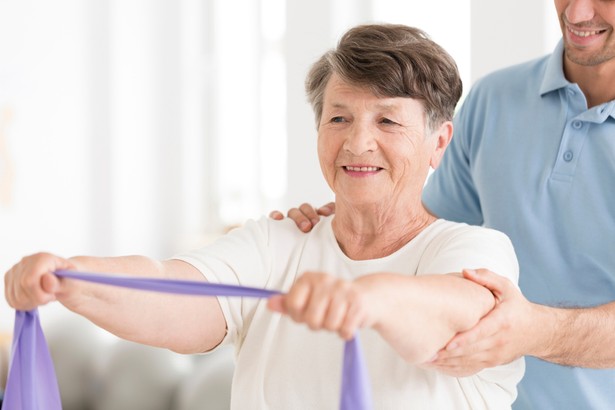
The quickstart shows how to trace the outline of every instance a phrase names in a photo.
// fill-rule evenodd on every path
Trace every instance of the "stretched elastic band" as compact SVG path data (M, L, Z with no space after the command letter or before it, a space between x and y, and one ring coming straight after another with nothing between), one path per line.
M2 410L62 410L58 385L53 365L41 327L37 310L28 311L16 311L10 367L2 406ZM55 272L56 276L149 291L191 295L268 298L281 292L273 290L203 282L108 275L61 270ZM360 348L359 339L356 337L345 343L341 387L340 410L369 410L372 404L367 371Z

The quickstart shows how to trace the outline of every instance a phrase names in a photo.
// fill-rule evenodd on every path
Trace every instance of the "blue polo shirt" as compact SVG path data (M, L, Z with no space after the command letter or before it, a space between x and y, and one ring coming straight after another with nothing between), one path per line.
M424 204L439 217L494 228L507 234L515 247L520 263L520 288L529 300L551 306L589 306L615 301L615 100L587 110L585 97L577 85L566 81L563 72L563 46L561 42L550 56L494 72L476 83L455 118L454 136L441 165L430 177L423 196ZM564 367L527 357L525 374L514 409L615 409L615 370L596 370Z

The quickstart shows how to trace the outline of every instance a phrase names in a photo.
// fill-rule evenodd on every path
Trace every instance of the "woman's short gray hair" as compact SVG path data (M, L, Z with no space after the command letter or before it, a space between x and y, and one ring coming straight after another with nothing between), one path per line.
M321 120L325 86L334 72L348 83L367 88L375 95L383 97L406 97L421 100L425 109L427 125L433 130L443 122L452 119L455 107L462 93L462 84L455 61L443 48L433 41L422 30L402 25L384 24L359 25L346 32L339 42L337 47L324 54L312 67L306 79L305 85L308 99L315 113L317 127Z

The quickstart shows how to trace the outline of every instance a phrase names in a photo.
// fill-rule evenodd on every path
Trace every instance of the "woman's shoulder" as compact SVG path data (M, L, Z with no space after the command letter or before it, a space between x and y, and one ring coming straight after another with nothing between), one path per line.
M292 219L288 218L281 220L275 220L267 216L263 216L255 220L247 220L241 228L250 231L253 235L257 235L270 244L294 244L308 240L318 240L323 238L327 235L331 228L331 217L321 217L320 221L311 231L306 233L300 230Z
M502 240L509 240L508 236L504 233L498 230L481 226L471 225L464 223L451 221L443 219L439 219L427 228L433 231L432 235L435 235L441 238L448 238L452 239L460 237L470 238L471 237L482 238L480 237L489 238L499 238Z
M513 246L507 235L500 231L494 229L440 219L430 226L431 232L425 254L425 261L430 261L428 270L433 270L435 266L443 265L456 271L465 268L486 268L507 277L516 283L518 276L518 263Z

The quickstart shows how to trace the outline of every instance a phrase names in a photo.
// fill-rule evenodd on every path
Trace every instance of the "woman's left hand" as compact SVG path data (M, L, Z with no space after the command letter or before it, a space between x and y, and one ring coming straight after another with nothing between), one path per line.
M351 339L359 328L373 326L373 316L367 308L369 293L366 288L357 281L348 281L321 272L308 272L300 276L287 294L274 296L269 299L268 304L270 309L290 316L294 321L308 325L313 330L327 330L336 332L345 340Z

